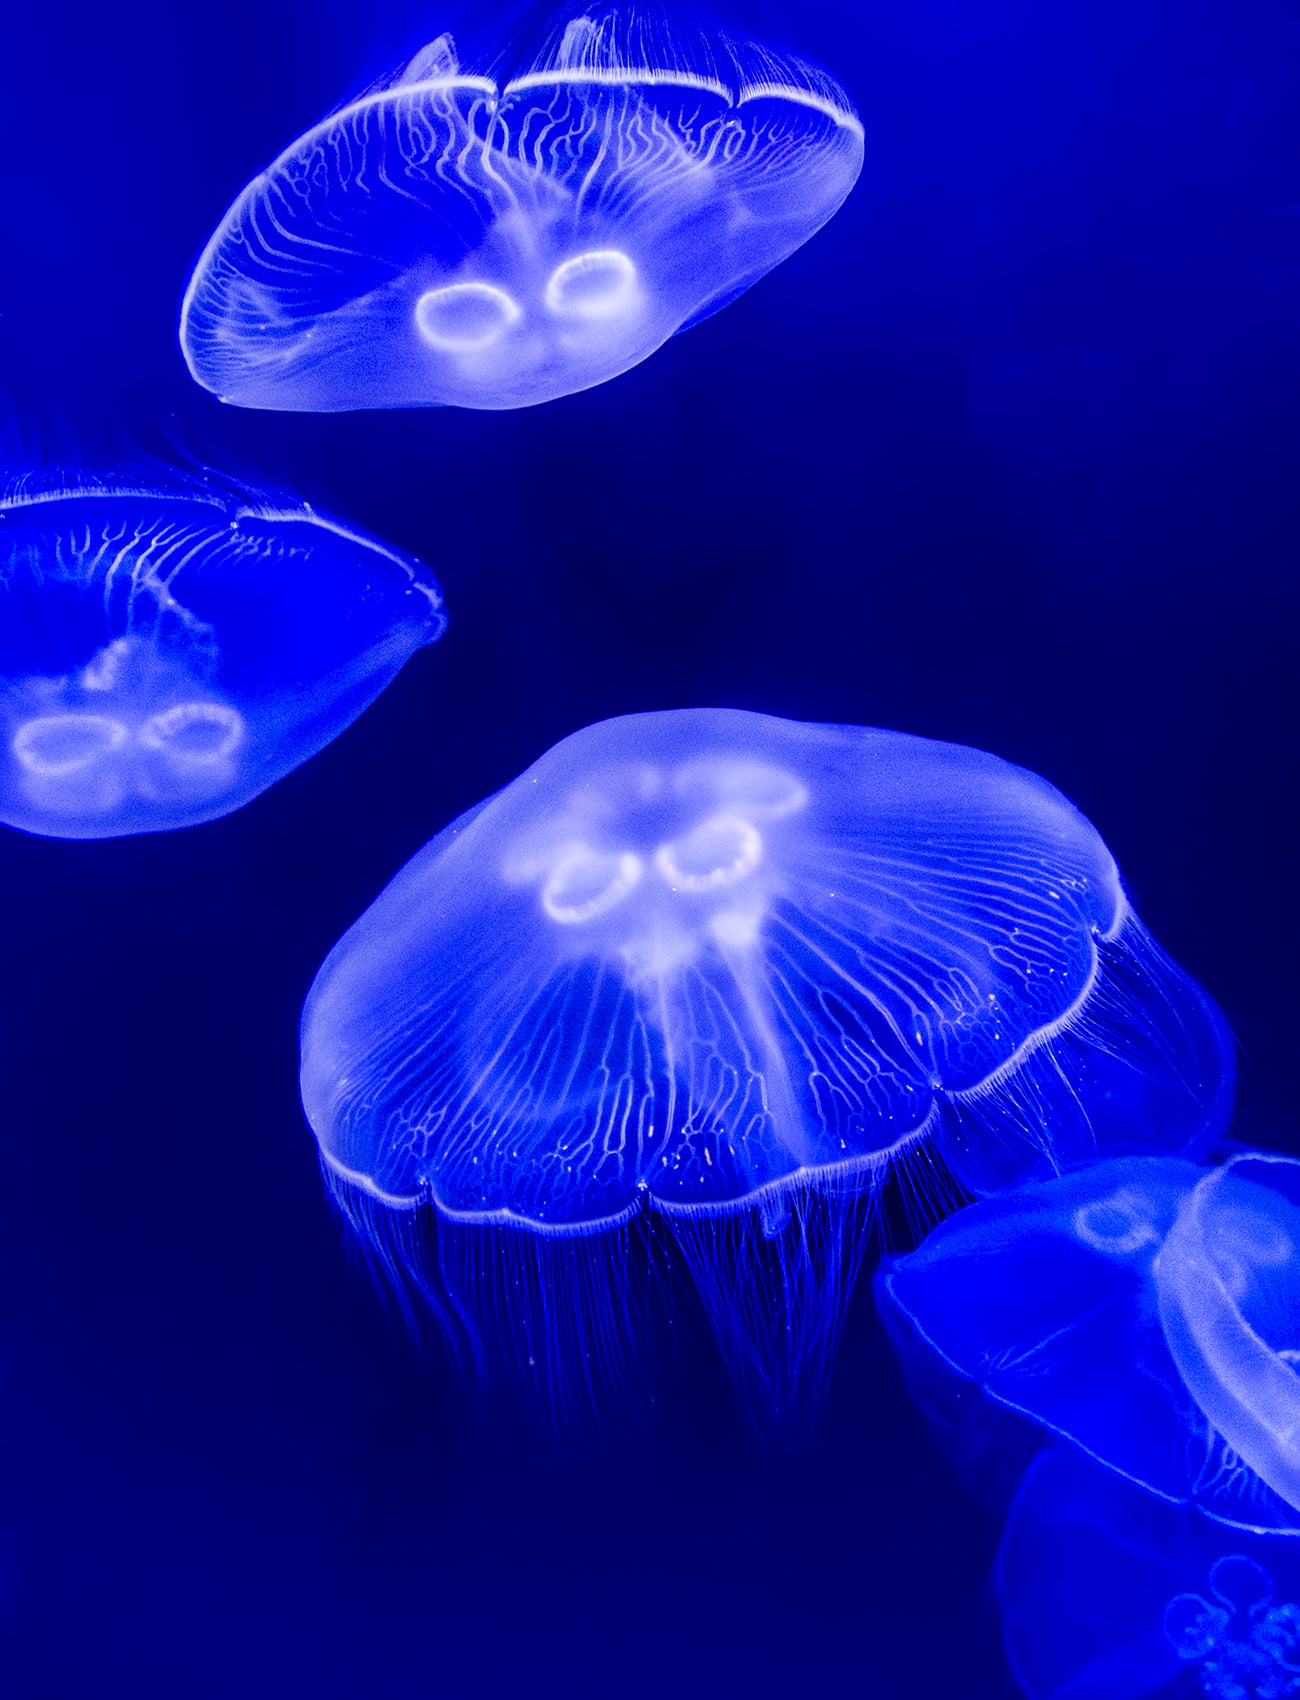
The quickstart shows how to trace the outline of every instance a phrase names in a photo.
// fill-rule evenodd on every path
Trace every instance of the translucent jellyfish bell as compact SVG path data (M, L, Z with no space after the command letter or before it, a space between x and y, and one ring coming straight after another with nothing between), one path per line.
M565 1236L618 1227L648 1205L671 1222L736 1353L761 1306L723 1290L746 1278L744 1257L718 1258L717 1232L699 1225L733 1214L759 1223L777 1258L838 1260L841 1224L898 1159L936 1159L978 1189L1095 1149L1191 1148L1216 1135L1227 1112L1232 1064L1215 1008L1156 948L1131 911L1107 848L1084 818L1044 780L979 751L861 727L800 724L732 710L689 710L608 720L565 739L510 786L443 831L407 867L330 954L313 987L303 1021L303 1099L334 1189L368 1234L382 1236L394 1214L430 1206L443 1219ZM778 1352L825 1353L852 1258L808 1278L809 1316L794 1318L787 1266ZM825 1207L813 1234L803 1205L815 1195Z
M936 1227L919 1249L885 1264L876 1281L883 1314L923 1403L943 1411L969 1404L972 1391L1074 1443L1110 1469L1171 1502L1194 1505L1208 1516L1235 1527L1300 1533L1300 1514L1283 1470L1260 1471L1232 1420L1244 1411L1256 1423L1271 1413L1272 1376L1291 1372L1275 1345L1218 1354L1222 1275L1199 1244L1189 1253L1184 1240L1190 1226L1228 1197L1213 1233L1221 1258L1265 1247L1270 1293L1253 1312L1271 1337L1293 1335L1294 1323L1278 1293L1293 1279L1284 1245L1292 1208L1271 1189L1234 1181L1239 1169L1300 1173L1300 1163L1253 1157L1210 1172L1176 1158L1128 1157L1101 1162L1049 1180L1032 1181L961 1210ZM1190 1308L1202 1343L1196 1352L1166 1323L1173 1305L1179 1327ZM1286 1453L1285 1424L1275 1423L1261 1461ZM944 1373L959 1385L957 1393L933 1392ZM1251 1301L1238 1289L1233 1311Z
M1184 1381L1212 1425L1259 1477L1287 1502L1300 1511L1300 1337L1300 1161L1274 1154L1249 1154L1207 1175L1187 1196L1155 1262L1156 1287L1164 1333Z
M72 839L168 830L215 818L241 806L330 741L376 697L415 649L438 639L445 623L439 588L423 565L299 506L263 504L249 491L180 477L158 489L89 485L12 493L0 502L0 820L30 832Z
M646 358L669 337L725 305L809 238L839 208L861 169L862 130L842 89L812 66L754 44L684 29L628 4L563 18L541 55L504 65L496 77L460 70L449 37L440 37L388 80L309 130L244 190L213 235L189 284L182 312L181 343L194 378L228 402L254 407L312 411L422 405L511 408L553 399L608 380Z
M1205 1700L1293 1700L1300 1695L1300 1542L1283 1535L1256 1535L1228 1529L1137 1489L1070 1448L1056 1447L1032 1463L1015 1499L998 1559L997 1580L1008 1660L1028 1700L1139 1700L1140 1696L1200 1695Z

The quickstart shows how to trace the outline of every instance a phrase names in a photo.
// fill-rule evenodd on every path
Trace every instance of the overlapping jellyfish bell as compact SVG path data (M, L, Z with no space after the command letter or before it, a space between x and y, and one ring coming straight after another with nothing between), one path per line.
M446 624L439 587L422 564L319 515L305 505L277 502L219 480L169 476L153 488L92 484L13 491L0 504L0 820L30 832L73 839L169 830L212 819L241 806L330 741L374 699L417 647L435 641Z
M374 1213L431 1206L445 1218L569 1235L617 1225L649 1205L689 1238L690 1223L752 1209L778 1245L791 1199L870 1194L896 1160L938 1160L977 1187L1097 1149L1196 1148L1221 1130L1232 1072L1223 1025L1209 1000L1158 951L1131 911L1112 859L1092 826L1044 780L980 751L869 728L801 724L731 709L635 715L591 726L563 741L503 791L437 835L331 952L312 989L303 1020L303 1099L329 1175L343 1203L373 1229ZM709 1273L707 1251L694 1241L697 1272Z
M1277 1344L1249 1356L1214 1352L1214 1291L1229 1258L1258 1257L1266 1286L1286 1277L1278 1257L1293 1223L1289 1201L1243 1180L1215 1229L1217 1265L1198 1247L1189 1255L1185 1235L1221 1198L1240 1165L1209 1172L1178 1159L1125 1158L1102 1162L1047 1181L1033 1181L970 1206L938 1225L918 1250L884 1265L876 1282L883 1315L919 1388L934 1389L936 1366L958 1385L957 1395L923 1400L950 1410L961 1402L960 1385L1070 1441L1110 1469L1171 1502L1193 1505L1217 1521L1254 1530L1300 1531L1300 1510L1287 1494L1288 1479L1275 1469L1266 1479L1218 1417L1229 1404L1266 1413L1277 1362ZM1197 1307L1203 1345L1195 1361L1202 1383L1183 1374L1190 1348L1161 1322L1199 1287L1210 1294ZM1274 1339L1291 1331L1275 1289L1272 1303L1261 1300L1256 1314ZM1300 1166L1283 1160L1250 1158L1245 1167L1273 1170L1280 1160L1289 1176Z
M637 365L676 332L721 308L808 239L839 208L861 169L862 129L839 85L810 65L751 43L670 26L629 5L565 17L540 56L503 65L495 76L461 69L449 37L437 39L388 80L307 131L241 193L207 245L184 297L180 340L194 378L227 402L263 408L317 411L423 405L513 409L585 389Z
M1300 1541L1286 1535L1258 1535L1224 1528L1188 1508L1175 1507L1108 1472L1073 1448L1052 1447L1030 1465L1012 1508L998 1560L997 1579L1007 1657L1027 1700L1137 1700L1144 1695L1201 1695L1206 1700L1293 1700L1300 1695Z
M1255 1473L1293 1507L1300 1511L1300 1350L1300 1161L1276 1154L1245 1154L1205 1176L1185 1199L1155 1262L1156 1290L1164 1333L1182 1378L1210 1423Z

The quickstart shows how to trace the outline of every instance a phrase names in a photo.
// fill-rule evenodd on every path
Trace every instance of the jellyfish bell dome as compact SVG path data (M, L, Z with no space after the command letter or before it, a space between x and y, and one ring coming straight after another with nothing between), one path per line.
M1277 1153L1246 1153L1206 1175L1186 1197L1153 1265L1164 1335L1185 1384L1210 1423L1255 1473L1292 1507L1300 1511L1300 1251L1300 1161Z
M1089 822L1044 779L978 750L865 727L798 723L726 708L628 715L581 729L431 840L326 958L308 997L302 1024L302 1097L333 1196L387 1276L422 1293L439 1319L501 1337L504 1358L560 1380L624 1340L629 1233L649 1216L669 1230L752 1410L803 1420L824 1382L882 1181L897 1164L929 1186L943 1169L977 1192L1095 1154L1197 1149L1220 1134L1231 1097L1231 1048L1215 1006L1157 949L1132 912L1111 855ZM553 1333L582 1311L581 1339Z
M801 245L839 208L861 169L862 129L843 91L826 75L787 54L679 25L632 5L613 5L561 18L540 54L504 59L494 76L460 68L451 38L440 37L389 78L303 134L242 192L210 240L189 283L182 310L181 343L193 377L225 401L249 407L312 411L434 405L497 409L531 405L588 388L628 370L680 330L722 307Z
M445 624L440 590L425 566L298 503L268 498L232 482L165 471L148 486L111 482L15 488L0 499L0 820L29 832L64 838L93 838L169 830L216 818L240 807L330 741L376 697L416 648L437 640Z
M1059 1435L1142 1490L1236 1528L1300 1534L1296 1428L1300 1408L1292 1365L1299 1310L1294 1301L1297 1161L1251 1153L1209 1170L1176 1157L1128 1156L1090 1163L1046 1180L1031 1180L960 1210L936 1226L918 1249L884 1264L876 1283L881 1312L901 1354L908 1379L943 1426L951 1412L980 1415L982 1399L1026 1419L1042 1433ZM1004 1438L1021 1446L1018 1431L1004 1426Z
M797 723L730 709L637 714L593 725L562 741L511 784L432 839L334 949L319 973L304 1011L302 1084L306 1110L334 1184L402 1208L429 1203L445 1216L572 1234L615 1223L646 1205L676 1217L773 1206L781 1192L824 1183L850 1192L873 1189L890 1164L923 1149L978 1189L1084 1151L1194 1148L1220 1131L1231 1085L1230 1049L1211 1002L1158 951L1132 912L1110 853L1086 818L1043 779L981 751L877 729Z

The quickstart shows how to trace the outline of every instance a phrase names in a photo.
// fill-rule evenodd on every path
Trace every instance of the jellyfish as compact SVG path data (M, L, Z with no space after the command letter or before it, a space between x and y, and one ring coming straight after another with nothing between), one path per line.
M1291 1506L1300 1510L1300 1381L1295 1366L1300 1359L1300 1161L1274 1153L1244 1153L1204 1177L1186 1198L1155 1260L1156 1294L1165 1337L1182 1378L1207 1419L1254 1472Z
M460 68L451 39L442 35L386 80L307 131L243 190L207 244L186 291L179 334L194 379L229 403L259 408L311 411L437 405L500 409L530 405L592 387L637 365L673 335L726 305L805 242L839 208L861 170L862 128L844 93L829 77L798 59L749 42L696 31L632 5L610 5L563 19L537 57L506 56L495 76Z
M876 1280L881 1309L924 1404L947 1427L959 1454L964 1443L954 1410L981 1412L973 1393L1074 1444L1122 1476L1172 1503L1194 1505L1214 1520L1253 1530L1300 1531L1300 1513L1292 1486L1295 1447L1279 1417L1274 1380L1292 1373L1280 1342L1291 1335L1285 1307L1285 1249L1294 1206L1275 1188L1237 1179L1241 1172L1296 1175L1300 1163L1251 1155L1209 1171L1176 1157L1126 1157L1102 1161L1050 1180L1034 1180L968 1207L936 1226L919 1249L885 1264ZM1237 1333L1225 1336L1215 1309L1224 1302L1225 1273L1243 1306L1273 1339L1270 1347L1255 1338L1253 1355L1231 1351L1247 1328L1238 1308ZM1202 1344L1190 1375L1184 1367L1192 1348L1168 1326L1170 1306L1190 1305ZM1216 1269L1201 1247L1187 1252L1188 1217L1198 1223L1214 1215ZM1253 1257L1268 1295L1253 1303L1237 1274ZM1007 1441L1024 1446L1023 1431L1005 1425Z
M430 841L341 940L318 973L302 1017L302 1093L330 1186L346 1214L393 1264L428 1261L432 1224L553 1242L615 1234L649 1216L681 1247L731 1359L778 1407L830 1352L857 1255L848 1233L895 1164L946 1165L965 1186L983 1188L1097 1149L1197 1149L1219 1133L1227 1108L1232 1063L1221 1019L1208 999L1160 952L1133 914L1111 857L1093 827L1047 782L988 753L883 730L798 723L726 708L622 716L578 731Z
M1028 1700L1137 1700L1144 1695L1202 1695L1207 1700L1291 1700L1300 1695L1300 1544L1293 1537L1231 1531L1189 1509L1173 1506L1100 1467L1075 1448L1057 1446L1042 1453L1029 1468L1015 1498L998 1559L997 1581L1008 1661Z
M0 820L29 832L62 838L94 838L168 830L214 819L243 805L328 743L378 695L416 648L438 639L445 623L439 587L423 565L298 503L272 501L230 482L169 474L145 489L123 481L13 490L0 501Z

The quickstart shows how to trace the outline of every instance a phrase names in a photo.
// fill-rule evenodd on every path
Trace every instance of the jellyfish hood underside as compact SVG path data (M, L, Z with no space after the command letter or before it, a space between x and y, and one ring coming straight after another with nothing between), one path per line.
M544 53L488 76L463 72L448 38L441 38L388 80L306 132L240 194L201 255L184 300L180 340L193 377L226 401L253 407L315 411L425 405L512 409L581 390L628 370L678 331L725 304L805 241L841 205L861 167L863 132L842 89L816 69L754 45L640 29L636 12L620 9L570 21Z

